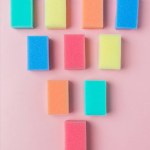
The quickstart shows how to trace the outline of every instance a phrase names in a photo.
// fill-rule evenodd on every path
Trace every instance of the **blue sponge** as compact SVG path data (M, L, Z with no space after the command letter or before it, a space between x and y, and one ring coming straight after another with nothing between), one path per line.
M46 36L28 36L28 70L49 70L49 38Z
M116 29L137 29L138 25L138 14L139 4L139 0L117 0L117 9L116 24Z

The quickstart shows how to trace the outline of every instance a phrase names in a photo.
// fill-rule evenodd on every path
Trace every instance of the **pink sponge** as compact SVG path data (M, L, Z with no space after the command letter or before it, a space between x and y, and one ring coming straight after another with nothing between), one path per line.
M65 35L64 37L65 59L65 69L73 69L71 70L85 69L85 39L84 35Z
M65 122L65 126L66 138L66 145L65 143L66 147L65 150L86 150L86 121L72 121L70 120L69 122L69 120Z

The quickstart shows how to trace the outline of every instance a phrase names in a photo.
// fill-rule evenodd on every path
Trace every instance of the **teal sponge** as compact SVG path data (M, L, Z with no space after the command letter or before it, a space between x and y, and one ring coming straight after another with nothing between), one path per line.
M85 113L86 115L97 116L105 116L107 113L107 109L106 104L107 106L106 97L106 81L100 80L86 80L84 86L85 105Z
M11 0L11 26L14 28L33 28L33 0Z

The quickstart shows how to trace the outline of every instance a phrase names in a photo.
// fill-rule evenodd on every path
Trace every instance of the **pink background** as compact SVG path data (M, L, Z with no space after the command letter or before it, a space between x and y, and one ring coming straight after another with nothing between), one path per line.
M32 30L17 30L10 27L10 17L9 0L1 0L1 32L0 30L1 39L0 43L1 47L1 118L1 150L64 150L64 121L67 119L82 119L88 121L88 150L150 150L150 144L150 87L150 45L150 0L140 0L139 30L130 31L119 31L114 29L116 6L116 0L105 0L105 28L101 30L81 30L82 9L81 0L69 0L70 7L68 10L68 16L69 28L66 30L49 30L44 27L44 0L36 0L35 9L36 28ZM105 117L89 117L84 115L83 104L83 82L87 79L105 79L108 83L108 108L109 114ZM27 54L26 39L27 35L48 35L52 42L51 53L53 68L47 72L31 72L27 71ZM110 71L98 70L98 36L102 33L117 33L121 34L123 39L122 44L122 70L118 71ZM82 71L68 71L64 70L63 45L63 37L64 33L84 33L87 39L86 43L87 59L87 69ZM70 89L71 93L70 100L71 113L67 116L49 116L47 113L47 88L46 84L48 79L67 79L71 81L71 85Z

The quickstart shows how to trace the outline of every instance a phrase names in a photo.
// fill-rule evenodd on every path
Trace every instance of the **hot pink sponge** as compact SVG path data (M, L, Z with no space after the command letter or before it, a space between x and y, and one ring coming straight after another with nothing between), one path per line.
M65 123L65 133L66 139L65 146L65 150L86 150L86 121L79 121L67 120Z
M70 70L76 70L85 69L85 39L84 35L79 34L79 35L77 34L75 35L64 35L64 45L65 51L64 49L65 53L65 69Z

